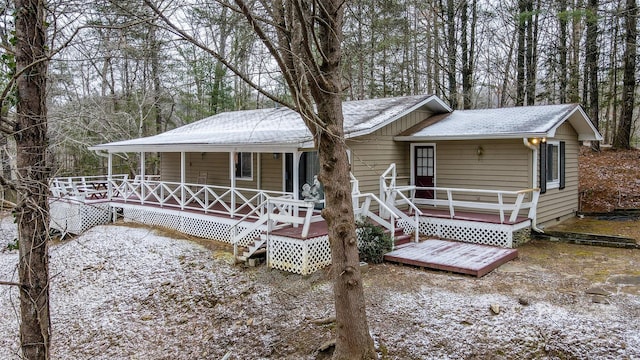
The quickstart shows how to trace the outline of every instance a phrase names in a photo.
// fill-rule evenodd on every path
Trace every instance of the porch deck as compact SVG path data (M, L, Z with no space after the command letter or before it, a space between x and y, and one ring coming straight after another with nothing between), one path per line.
M519 252L515 249L505 249L491 246L433 239L421 242L402 245L384 256L384 260L391 262L465 274L481 277L503 264L516 258Z

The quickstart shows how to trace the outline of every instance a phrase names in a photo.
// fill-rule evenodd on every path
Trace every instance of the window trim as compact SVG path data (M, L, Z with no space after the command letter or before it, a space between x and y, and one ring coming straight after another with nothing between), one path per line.
M561 190L565 188L566 166L566 145L565 141L559 141L555 141L541 142L539 149L539 175L540 193L542 194L546 193L547 189L557 189ZM549 168L549 153L554 153L549 150L550 146L557 146L558 150L557 155L558 156L557 163L558 168L557 169L558 178L551 180L547 179L549 173L552 169Z
M560 153L560 141L549 141L546 143L547 149L545 163L547 164L546 179L547 189L555 189L560 187L561 170ZM553 154L552 146L553 147L557 148L556 157L557 155L556 163L557 165L556 170L557 176L554 180L549 178L550 174L553 174L553 169L549 167L550 161Z
M252 181L253 179L253 152L235 152L235 179L243 181ZM250 154L250 165L249 172L248 176L243 176L242 170L242 154Z

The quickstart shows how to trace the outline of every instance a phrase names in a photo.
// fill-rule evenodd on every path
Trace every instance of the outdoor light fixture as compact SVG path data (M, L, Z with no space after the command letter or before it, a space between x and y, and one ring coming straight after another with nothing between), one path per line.
M280 153L273 153L273 159L277 159L276 160L280 158Z
M478 156L482 156L484 152L484 150L482 146L478 146L476 150Z

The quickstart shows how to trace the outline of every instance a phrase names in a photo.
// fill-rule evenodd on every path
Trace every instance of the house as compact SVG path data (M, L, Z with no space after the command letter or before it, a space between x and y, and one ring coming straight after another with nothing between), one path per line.
M514 245L514 234L546 222L570 216L577 210L577 151L580 140L599 140L600 136L578 105L539 106L508 109L453 111L437 96L424 95L347 102L343 104L345 134L351 166L354 209L357 216L366 217L385 227L393 234L413 234L415 241L420 234L509 247ZM241 258L250 256L268 241L268 263L274 268L308 274L331 262L326 226L317 212L323 206L322 187L315 178L319 165L311 135L297 113L284 107L222 113L155 136L97 145L91 149L108 153L109 169L107 176L53 179L52 227L71 232L81 232L97 223L103 223L120 214L126 219L172 228L189 234L228 242L248 249ZM160 174L146 174L144 165L135 178L112 173L112 160L115 153L138 153L143 163L147 153L160 153Z

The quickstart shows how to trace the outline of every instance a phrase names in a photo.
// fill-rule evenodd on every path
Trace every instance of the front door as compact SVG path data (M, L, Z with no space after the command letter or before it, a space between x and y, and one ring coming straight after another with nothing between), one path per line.
M434 181L435 159L435 147L431 145L432 146L416 146L414 154L414 172L415 176L414 183L416 187L434 187L435 183ZM434 198L434 194L433 190L417 190L415 196L419 198L432 199Z

